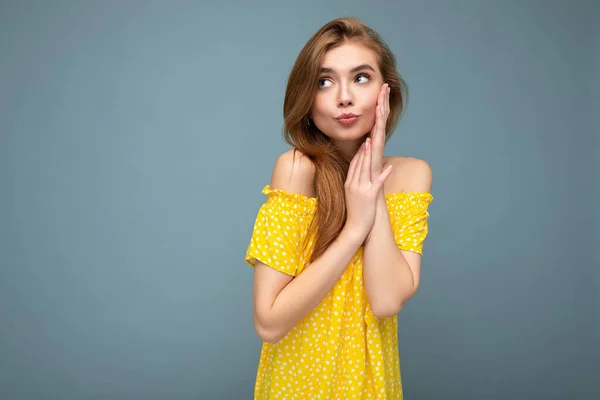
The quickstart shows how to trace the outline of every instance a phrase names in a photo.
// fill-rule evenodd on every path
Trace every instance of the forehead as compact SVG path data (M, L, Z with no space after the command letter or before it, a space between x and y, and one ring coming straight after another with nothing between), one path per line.
M368 48L362 45L354 43L345 43L326 52L323 60L322 67L334 69L339 72L346 72L355 67L362 64L370 64L374 69L378 70L377 56L375 52Z

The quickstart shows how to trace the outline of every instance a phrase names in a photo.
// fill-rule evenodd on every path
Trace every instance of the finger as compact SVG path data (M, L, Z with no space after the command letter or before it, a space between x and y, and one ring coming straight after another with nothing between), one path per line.
M390 110L390 106L389 101L391 89L388 84L386 95L386 103L385 101L386 107L386 119L389 114Z
M370 138L367 138L363 152L364 152L359 180L359 184L370 183L371 161L371 142Z
M381 142L385 142L385 127L387 123L387 117L389 113L389 86L387 83L385 86L384 94L381 106L380 113L380 130L379 134Z
M388 107L388 116L390 113L390 93L392 93L392 89L388 84L388 99L387 103Z
M361 149L359 147L359 149L351 161L348 172L346 181L347 183L351 183L353 179L358 159L359 158ZM362 144L361 147L362 149Z
M375 118L375 122L373 127L371 131L369 136L372 140L376 140L379 119L378 114L378 108L379 106L376 107Z
M371 188L372 191L377 191L382 187L384 183L390 175L393 169L392 165L389 165L389 166L385 168L372 185Z
M376 134L378 142L384 143L383 142L385 129L384 129L386 121L385 122L384 111L384 104L382 104L379 108L378 116L377 121L377 130ZM381 143L377 143L378 146Z
M359 178L361 173L363 160L364 156L364 147L365 147L364 143L363 143L358 151L359 155L353 176L352 183L353 184L357 185L359 182Z
M372 148L374 157L378 157L383 153L383 149L385 142L385 135L383 127L385 126L385 121L382 117L381 112L381 107L380 105L377 114L375 126L372 132Z
M378 96L378 100L376 110L376 121L375 125L378 127L379 126L379 122L381 118L381 116L383 105L383 92L381 92L379 98ZM375 133L378 133L378 131L375 131Z
M370 175L370 180L376 176L377 176L380 171L377 171L380 160L380 155L377 149L378 149L377 141L371 139L370 142L370 163L369 167Z

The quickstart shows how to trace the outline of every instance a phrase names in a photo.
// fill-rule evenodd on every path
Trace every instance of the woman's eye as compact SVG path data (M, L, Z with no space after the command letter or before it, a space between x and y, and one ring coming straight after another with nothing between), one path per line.
M367 82L366 81L370 80L370 76L368 74L364 74L364 73L359 75L358 74L357 79L363 77L361 78L365 78L367 79L363 82Z
M322 84L328 82L331 83L328 79L327 79L320 79L318 84L320 88L327 87Z

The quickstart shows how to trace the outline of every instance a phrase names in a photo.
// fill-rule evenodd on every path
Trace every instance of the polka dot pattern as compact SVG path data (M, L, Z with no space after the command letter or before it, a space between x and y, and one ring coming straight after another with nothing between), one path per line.
M363 248L361 246L354 256L342 276L320 304L277 343L263 343L256 378L254 399L403 399L398 348L398 316L382 319L374 316L366 299L363 282L362 261ZM259 210L245 260L249 265L254 266L257 260L292 277L301 272L312 247L312 239L305 253L300 248L316 210L317 199L270 188L268 184L262 191L268 198ZM429 192L387 193L386 201L396 242L400 249L422 254L423 243L427 234L428 205L434 198Z

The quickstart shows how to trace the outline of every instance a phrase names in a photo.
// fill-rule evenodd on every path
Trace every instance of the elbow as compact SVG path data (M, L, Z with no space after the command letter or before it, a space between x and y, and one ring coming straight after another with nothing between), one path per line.
M400 313L403 308L405 303L416 293L417 289L416 286L408 295L391 301L386 301L374 302L371 306L371 310L374 316L381 319L384 318L389 318Z
M403 307L404 303L402 302L396 302L394 303L390 302L386 304L382 304L375 306L371 306L371 310L374 316L380 319L390 318L399 313Z
M263 342L267 343L274 344L280 341L283 337L284 336L274 331L258 327L255 327L255 332L256 330L257 335Z
M264 342L274 344L280 341L285 335L278 330L273 328L270 328L261 323L256 317L254 323L255 332L260 339Z

